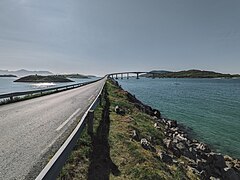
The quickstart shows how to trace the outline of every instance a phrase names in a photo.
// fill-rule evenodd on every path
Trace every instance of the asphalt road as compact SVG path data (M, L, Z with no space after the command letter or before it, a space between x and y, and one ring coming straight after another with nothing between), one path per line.
M38 174L52 153L59 148L61 144L67 137L70 132L77 123L77 122L93 101L101 89L104 84L106 79L104 79L95 83L74 89L37 98L11 104L0 106L0 180L25 179L31 179Z

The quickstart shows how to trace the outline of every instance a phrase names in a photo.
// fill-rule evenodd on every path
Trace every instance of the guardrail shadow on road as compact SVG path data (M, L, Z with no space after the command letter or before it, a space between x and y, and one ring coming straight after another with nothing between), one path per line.
M88 179L90 180L103 179L109 179L110 173L111 173L115 176L121 175L117 165L115 165L110 156L110 147L108 139L109 135L110 125L110 121L109 112L110 104L107 93L106 89L105 88L103 94L104 98L104 107L102 111L102 117L99 125L97 128L96 134L92 134L91 138L92 140L92 151L90 155L90 165L88 169Z

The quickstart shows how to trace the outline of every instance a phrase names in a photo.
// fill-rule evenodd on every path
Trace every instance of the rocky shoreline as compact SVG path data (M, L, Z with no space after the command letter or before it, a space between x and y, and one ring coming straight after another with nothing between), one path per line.
M187 132L182 131L178 126L177 121L161 118L156 120L155 126L158 128L160 124L165 125L165 131L164 133L166 137L163 141L164 144L168 150L167 154L168 153L174 156L179 158L183 156L188 159L189 163L188 163L187 167L204 179L225 179L234 180L240 179L240 162L238 159L234 159L227 155L223 156L222 154L213 152L207 145L195 139L189 139Z
M240 180L240 159L235 159L227 155L223 155L219 153L216 153L212 150L205 144L195 139L190 138L188 133L185 129L178 125L177 120L172 120L162 117L160 111L152 108L149 106L144 104L133 95L127 91L127 96L129 101L135 104L135 105L140 111L144 112L149 115L152 116L154 127L164 132L165 137L162 142L166 150L157 150L152 144L151 139L144 138L140 138L139 132L133 131L131 138L141 143L142 147L146 149L154 152L160 157L163 162L170 164L178 164L180 163L187 169L198 175L202 179L213 179L236 180ZM117 108L116 113L121 112L121 107ZM122 89L118 82L114 81L117 86Z

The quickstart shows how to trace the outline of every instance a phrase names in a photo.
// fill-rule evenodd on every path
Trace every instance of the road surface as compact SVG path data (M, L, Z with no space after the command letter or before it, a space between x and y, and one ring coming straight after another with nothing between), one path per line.
M0 179L8 180L17 179L30 179L35 178L53 154L53 151L56 151L74 128L80 118L95 98L100 91L104 84L106 79L104 79L95 83L74 89L24 101L11 104L0 106Z

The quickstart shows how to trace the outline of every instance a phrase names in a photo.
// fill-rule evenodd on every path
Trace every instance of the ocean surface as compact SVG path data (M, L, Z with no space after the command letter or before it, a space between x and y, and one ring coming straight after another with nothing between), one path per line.
M191 135L197 139L208 144L215 151L230 155L236 158L240 158L240 79L161 79L141 78L139 79L131 78L129 79L118 79L118 81L123 88L133 94L144 103L160 110L163 116L168 118L177 120L180 123L191 129Z
M36 90L48 88L63 86L73 84L90 81L98 79L99 78L81 79L70 79L76 82L64 83L29 83L15 82L13 81L19 78L9 77L0 77L0 94L4 94L7 93L25 91L32 90Z

